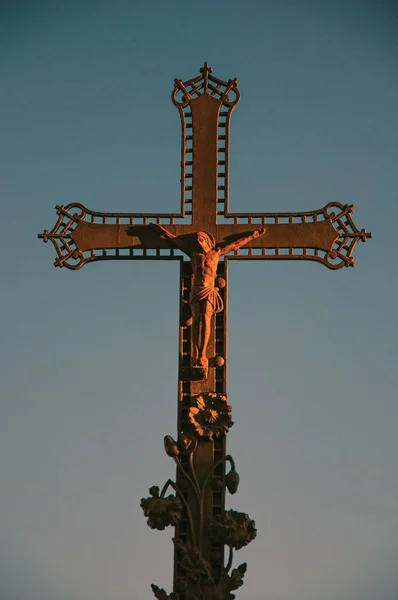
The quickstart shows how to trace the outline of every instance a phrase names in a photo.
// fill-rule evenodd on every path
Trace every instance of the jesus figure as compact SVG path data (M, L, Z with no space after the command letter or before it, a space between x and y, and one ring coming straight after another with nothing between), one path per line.
M151 224L150 227L163 238L168 240L171 244L189 256L192 266L192 282L190 298L190 304L192 315L192 332L193 354L191 367L201 369L205 375L203 378L207 377L208 360L206 352L211 330L211 320L213 315L223 310L223 302L215 283L217 272L217 268L220 257L230 252L235 251L265 233L266 229L264 228L254 230L250 235L244 235L236 239L231 243L215 243L214 237L210 233L203 231L199 231L188 237L180 238L170 233L161 225Z

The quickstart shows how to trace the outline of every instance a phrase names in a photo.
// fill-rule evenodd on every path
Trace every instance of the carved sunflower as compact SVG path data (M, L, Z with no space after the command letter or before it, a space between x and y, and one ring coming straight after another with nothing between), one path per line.
M254 520L251 520L247 514L239 512L233 510L229 510L216 516L214 519L209 522L209 535L212 540L219 544L225 544L232 547L237 550L251 542L256 536L257 532Z
M195 428L198 435L212 439L226 433L233 424L231 417L231 406L228 402L226 396L213 393L204 393L196 396L196 406L191 407L189 411L189 421Z

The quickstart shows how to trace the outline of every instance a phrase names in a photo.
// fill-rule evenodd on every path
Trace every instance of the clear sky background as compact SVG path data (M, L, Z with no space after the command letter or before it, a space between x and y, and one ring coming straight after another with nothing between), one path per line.
M2 232L0 482L0 600L143 600L151 597L150 582L172 589L172 529L157 533L148 529L139 504L150 488L174 476L174 466L163 450L163 435L176 433L178 310L178 264L173 262L115 262L91 264L76 272L53 268L54 249L35 238L55 223L54 205L78 201L97 211L177 211L179 206L180 121L170 98L174 77L189 79L207 60L221 79L238 78L242 97L231 121L230 207L238 211L312 211L332 201L356 204L355 223L373 232L373 239L356 247L357 268L333 272L313 262L232 262L229 270L229 395L235 423L227 440L242 478L238 494L227 498L227 506L249 513L257 522L258 538L235 556L235 565L248 561L246 581L236 598L244 600L398 600L398 560L397 243L398 8L394 2L327 0L161 2L87 0L75 1L2 1L1 6L0 58L1 127L0 156Z

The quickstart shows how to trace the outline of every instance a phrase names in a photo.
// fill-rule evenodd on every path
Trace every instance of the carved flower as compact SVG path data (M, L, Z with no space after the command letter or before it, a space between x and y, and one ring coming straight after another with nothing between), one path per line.
M226 433L233 424L231 417L231 407L227 400L226 396L212 393L204 393L196 396L196 407L191 407L189 411L189 419L191 423L195 428L196 432L201 436L205 436L212 439Z
M209 522L209 535L212 541L221 544L225 544L232 547L237 550L251 542L256 536L257 532L255 526L255 522L249 518L247 514L239 512L233 510L229 510L216 516L214 519Z
M141 499L141 504L145 517L148 517L147 524L153 529L164 530L168 525L176 526L180 522L182 507L181 501L177 497L170 495L167 497L159 497L159 488L155 485L149 490L152 497Z

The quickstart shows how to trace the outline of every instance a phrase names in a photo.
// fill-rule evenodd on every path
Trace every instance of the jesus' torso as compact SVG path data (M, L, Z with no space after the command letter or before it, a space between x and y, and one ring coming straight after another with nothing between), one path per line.
M193 280L192 282L193 286L214 286L215 279L217 274L217 268L220 256L220 251L216 249L213 249L208 252L192 253L190 254L193 274Z

